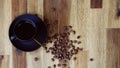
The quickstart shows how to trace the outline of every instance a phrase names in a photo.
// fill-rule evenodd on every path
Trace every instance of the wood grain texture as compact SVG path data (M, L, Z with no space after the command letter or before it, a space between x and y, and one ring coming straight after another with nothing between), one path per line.
M11 23L11 0L0 0L0 40L1 38L0 43L0 54L1 58L0 63L1 61L0 66L0 68L13 68L11 64L12 63L11 59L12 61L11 57L12 59L12 51L11 53L12 49L12 46L9 39L8 34L9 27Z
M107 29L107 47L106 52L107 50L107 56L106 57L107 59L106 64L107 62L106 68L120 68L120 48L119 50L120 46L120 41L119 43L120 39L120 29L118 28L111 28Z
M79 55L77 58L77 59L74 64L74 68L87 68L88 62L88 51L80 51L78 55Z
M102 8L102 1L104 0L91 0L91 8Z
M4 39L3 41L4 36L3 38L4 32L4 31L5 30L1 29L5 27L3 25L5 24L1 24L4 22L4 0L0 0L0 10L1 8L0 15L0 22L1 20L0 25L0 40L1 38L0 43L1 43L0 46L0 55L3 55L5 53L4 48L6 48L2 45L4 45Z
M0 55L0 68L9 68L9 55Z
M44 21L46 25L49 25L48 30L48 35L51 36L55 34L56 33L62 33L64 29L63 28L64 26L68 26L70 22L70 14L71 4L71 0L44 0ZM52 63L50 64L45 65L47 66L43 65L44 67L42 68L47 68L49 65L52 66L55 64L60 63L64 63L62 61L60 62L59 63L57 59L54 63L48 60L44 62L48 62ZM51 59L52 55L47 55L45 54L43 55L47 57L44 57L44 59L49 58L51 61L50 57ZM52 46L50 43L49 46ZM63 68L65 67L60 67ZM69 65L69 62L68 63Z
M27 13L27 1L25 0L12 0L12 20L14 20L17 16ZM13 48L13 68L26 68L27 64L26 66L26 53L19 50L14 47Z
M49 66L53 66L53 64L57 64L59 60L55 60L55 62L51 62L51 57L54 56L50 54L46 54L45 50L41 47L41 48L35 51L27 53L22 52L13 47L8 37L8 30L12 20L18 16L19 15L27 13L33 14L37 14L42 19L46 25L52 24L53 25L48 28L49 33L47 34L50 36L54 35L54 33L57 33L62 32L63 28L61 28L65 25L72 25L76 32L76 35L72 35L71 34L70 39L75 39L79 35L81 36L80 40L82 43L78 46L84 49L76 56L79 59L75 61L71 60L67 64L72 68L120 68L120 64L119 56L120 58L119 51L119 44L120 22L119 17L115 14L117 14L117 7L118 9L117 2L119 0L0 0L0 55L4 55L5 61L3 58L2 62L0 59L0 67L5 68L46 68ZM50 43L46 46L52 46L52 43ZM92 57L93 61L89 61ZM94 2L97 1L97 3Z
M78 34L79 35L82 37L78 40L82 42L80 45L76 45L79 46L81 49L82 47L84 51L82 53L82 51L77 55L75 56L79 58L78 59L76 63L75 61L71 61L70 63L70 67L73 68L78 68L83 67L84 68L88 67L88 62L83 65L77 64L77 62L81 63L82 63L82 59L81 61L79 57L84 58L85 58L84 61L83 63L89 60L87 60L87 59L88 58L89 54L90 53L86 53L88 52L87 46L86 42L87 44L86 40L87 36L86 38L86 31L87 33L86 29L87 25L86 26L87 20L87 16L90 16L88 15L89 9L90 1L86 0L87 1L83 0L72 0L71 3L70 18L70 25L72 25L74 30L76 31L76 35L72 35L71 34L70 39L74 39L73 40L77 38ZM84 53L84 56L82 54ZM85 56L87 56L88 57L86 58L86 57Z
M118 10L118 5L117 7L118 1L119 0L109 0L108 3L109 8L108 11L108 28L120 28L120 22L119 24L120 20L120 19L118 15L117 16Z
M62 32L63 32L63 27L67 25L68 25L69 21L69 17L71 16L69 16L70 14L71 0L56 0L58 1L54 0L49 0L51 1L45 0L44 3L44 20L46 24L50 24L51 25L48 29L49 33L48 31L49 34L48 35L57 33Z
M46 59L45 60L43 59L44 55L43 48L42 47L37 50L32 52L28 52L27 55L27 68L44 68L43 65L44 67L44 62ZM43 0L27 0L27 13L34 14L38 14L36 15L43 19Z

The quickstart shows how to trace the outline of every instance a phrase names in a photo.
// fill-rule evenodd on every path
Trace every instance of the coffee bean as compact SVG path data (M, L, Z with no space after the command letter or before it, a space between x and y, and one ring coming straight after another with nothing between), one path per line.
M78 41L78 44L81 44L81 41Z
M94 59L92 58L90 58L90 61L94 61Z
M55 61L55 59L53 58L50 60Z
M83 48L80 48L80 51L83 51Z
M68 64L63 64L64 67L68 66L66 65Z
M77 43L77 40L74 40L74 43Z
M71 24L69 27L70 28L72 28Z
M76 34L76 31L72 30L71 32L74 34Z
M43 47L45 48L46 51L47 49L47 47Z
M74 57L73 59L76 60L78 58Z
M66 67L67 65L67 63L66 65L67 61L71 59L72 57L72 56L76 55L79 51L79 50L83 50L82 49L78 47L76 49L76 46L74 46L81 43L81 41L77 41L76 39L74 40L69 39L70 33L76 34L76 31L72 29L72 26L68 25L70 26L64 26L64 29L62 33L58 33L52 34L47 42L48 43L53 43L53 46L52 47L46 48L46 47L45 45L45 49L48 54L49 51L52 55L53 53L53 58L51 58L52 61L56 61L54 60L57 59L60 61L64 61L66 63L64 64L62 65ZM81 35L77 36L77 39L81 38L80 37L80 36ZM56 66L54 63L53 67L55 68ZM57 66L61 66L59 63ZM76 42L78 44L75 44ZM75 57L74 60L76 60Z
M60 65L62 64L58 64L58 67L62 66Z
M81 38L79 37L81 36L77 36L77 39Z
M37 57L35 57L34 60L37 61L40 59Z
M51 66L48 66L48 68L51 68Z
M53 67L55 68L56 66L56 64L54 64Z
M64 60L65 64L67 61L68 60Z

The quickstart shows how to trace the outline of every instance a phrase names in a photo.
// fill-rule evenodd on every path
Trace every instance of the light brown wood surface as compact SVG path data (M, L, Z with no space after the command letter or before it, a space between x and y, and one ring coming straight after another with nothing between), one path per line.
M51 58L52 56L51 54L47 54L43 48L42 47L39 49L35 51L31 52L24 52L20 51L13 47L10 41L9 40L8 33L9 27L14 18L22 14L28 13L33 14L37 14L43 20L46 25L49 24L54 24L56 25L50 27L48 31L50 36L56 32L61 33L64 25L72 25L73 27L76 31L77 32L75 36L74 35L70 36L70 39L76 39L76 35L81 35L81 42L80 47L84 49L81 51L76 56L79 58L75 61L72 60L68 62L68 63L71 68L120 68L120 49L120 38L120 20L118 16L116 15L117 11L117 1L119 0L99 0L97 3L97 0L0 0L0 68L47 68L48 66L59 62L56 60L55 62L51 62ZM52 44L50 43L46 46L51 46ZM37 58L39 60L34 60Z

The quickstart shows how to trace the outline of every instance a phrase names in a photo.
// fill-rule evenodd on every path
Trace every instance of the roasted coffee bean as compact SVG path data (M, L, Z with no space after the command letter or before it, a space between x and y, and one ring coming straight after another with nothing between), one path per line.
M76 31L72 30L71 32L74 34L76 34Z
M72 57L72 56L76 55L79 51L79 50L83 50L81 48L74 46L81 43L81 41L77 41L75 38L75 40L71 40L69 39L70 33L76 34L76 31L72 29L72 26L64 26L64 29L62 33L56 33L50 37L48 41L46 42L49 43L53 43L53 46L51 47L48 48L50 49L46 48L45 49L48 54L49 50L51 54L52 53L53 54L53 58L51 58L52 61L56 61L54 60L57 59L60 61L64 61L66 63L62 65L66 67L68 65L66 64L68 59L69 61ZM81 38L80 37L80 36L81 35L77 36L77 39ZM54 63L53 67L55 68L56 66ZM59 63L57 66L61 66ZM76 60L75 57L74 59ZM76 43L78 44L75 44Z
M73 59L76 60L78 58L74 57Z
M49 49L52 50L54 48L50 47Z
M48 66L48 68L51 68L51 66Z
M77 43L77 40L74 40L74 43Z
M34 60L37 61L40 59L37 57L35 57Z
M60 65L62 64L58 64L58 67L62 66Z
M50 60L55 61L55 59L53 58Z
M77 39L81 38L79 37L81 36L77 36Z
M43 47L45 48L46 51L47 49L47 47Z
M72 28L71 24L69 27L70 28Z
M68 60L64 60L65 64L67 61Z
M90 61L94 61L94 59L92 58L90 58Z
M83 51L83 48L80 48L80 51Z
M53 67L55 68L56 66L56 64L54 64Z
M64 30L65 32L69 30L70 29L66 26L64 26Z
M68 66L66 65L68 64L63 64L64 67Z
M53 54L55 54L55 51L50 52Z
M49 42L52 43L51 39Z
M78 47L75 49L80 50L80 48Z
M49 53L51 51L47 50L46 53Z
M78 44L81 44L81 41L78 41Z

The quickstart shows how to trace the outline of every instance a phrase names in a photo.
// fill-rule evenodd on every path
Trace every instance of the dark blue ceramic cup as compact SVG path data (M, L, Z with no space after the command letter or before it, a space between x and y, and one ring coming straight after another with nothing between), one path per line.
M41 19L35 15L29 14L25 14L20 16L19 16L14 20L10 26L9 32L9 36L10 40L14 46L18 49L22 50L23 51L33 51L41 47L42 46L37 43L38 42L41 44L45 43L47 36L47 30L45 25ZM37 42L35 41L36 39L37 41Z

